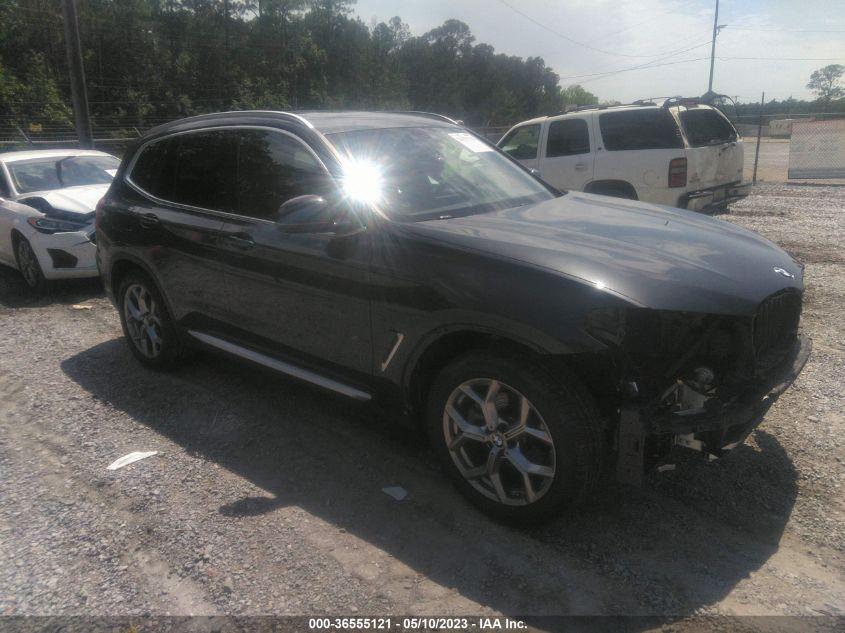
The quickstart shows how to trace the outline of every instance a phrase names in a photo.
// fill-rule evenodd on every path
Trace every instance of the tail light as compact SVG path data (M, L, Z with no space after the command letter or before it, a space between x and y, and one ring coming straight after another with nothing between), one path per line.
M668 187L672 188L679 187L685 187L687 183L687 158L675 158L670 161L668 173Z

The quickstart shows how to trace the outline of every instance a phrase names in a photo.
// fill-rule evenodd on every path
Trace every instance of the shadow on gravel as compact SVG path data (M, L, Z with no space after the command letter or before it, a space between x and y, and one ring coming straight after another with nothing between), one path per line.
M520 531L497 524L474 510L453 490L417 437L369 411L254 368L214 356L203 355L175 374L156 374L138 367L121 340L108 341L62 362L63 371L86 390L196 455L216 463L268 492L267 497L234 498L219 508L192 508L198 514L219 513L232 523L232 535L260 521L273 523L278 507L294 506L377 547L417 573L478 603L509 614L618 614L685 615L719 601L775 552L797 495L796 472L778 440L761 430L754 435L757 448L742 446L728 459L712 462L689 460L637 490L608 485L590 504L543 527ZM377 584L401 593L400 580L392 565L382 565ZM430 613L442 613L447 603L408 595L406 603ZM380 489L398 484L410 491L409 499L397 504ZM190 491L170 490L164 493L191 503ZM340 538L335 530L329 530L328 543ZM180 482L178 475L165 481Z
M99 278L60 280L51 282L47 291L43 293L36 293L30 290L18 271L0 264L0 307L13 308L42 307L54 304L76 304L91 298L104 295L102 283Z

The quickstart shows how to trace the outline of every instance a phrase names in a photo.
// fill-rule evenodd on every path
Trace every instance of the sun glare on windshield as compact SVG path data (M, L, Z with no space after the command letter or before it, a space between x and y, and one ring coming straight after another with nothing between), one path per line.
M353 160L346 161L343 167L343 187L345 194L355 201L372 204L378 203L383 197L383 178L381 168L373 162L366 160Z

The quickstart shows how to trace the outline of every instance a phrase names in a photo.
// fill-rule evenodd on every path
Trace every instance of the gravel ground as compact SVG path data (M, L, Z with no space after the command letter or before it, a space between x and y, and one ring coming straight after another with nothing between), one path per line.
M122 342L116 313L93 282L61 284L48 298L30 298L13 271L0 268L0 613L8 614L483 614L820 615L845 615L845 524L843 520L845 307L845 189L766 184L722 218L762 232L806 262L808 291L803 325L814 339L814 354L801 377L770 411L762 426L729 458L712 462L691 458L634 490L611 485L587 506L540 529L516 530L497 524L469 507L451 487L420 440L367 410L253 368L205 355L172 375L141 370ZM116 458L135 450L157 450L159 454L113 472L105 469ZM380 490L393 484L405 487L410 497L398 503Z

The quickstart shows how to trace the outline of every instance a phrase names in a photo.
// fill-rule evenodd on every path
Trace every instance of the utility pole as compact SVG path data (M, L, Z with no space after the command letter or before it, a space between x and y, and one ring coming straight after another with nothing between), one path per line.
M712 94L714 69L715 51L717 34L719 29L718 24L719 0L716 0L715 14L714 18L713 27L711 47L711 51L710 70L707 94Z
M67 59L69 69L72 98L76 129L80 147L93 148L93 138L89 116L88 103L76 8L75 0L62 0Z
M758 119L758 126L753 173L752 184L756 184L757 180L757 172L759 157L763 116L763 112L765 105L765 91L762 94Z

